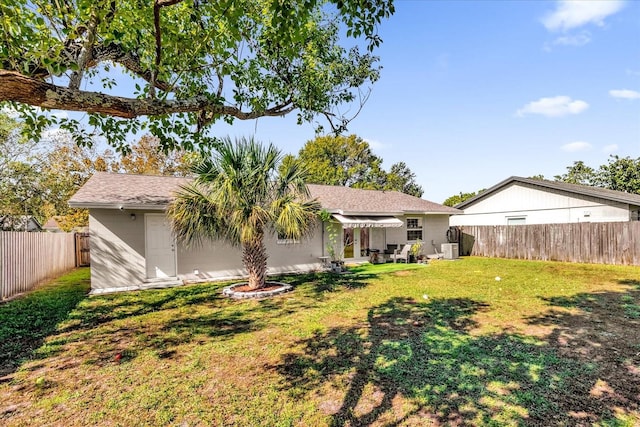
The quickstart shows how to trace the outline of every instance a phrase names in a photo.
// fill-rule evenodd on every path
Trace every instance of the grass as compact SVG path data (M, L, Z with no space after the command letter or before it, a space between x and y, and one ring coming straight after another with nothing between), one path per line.
M0 306L0 355L5 376L0 383L0 424L7 425L225 425L303 426L558 425L634 426L640 424L640 268L471 258L454 262L440 261L427 265L368 265L353 267L347 275L313 274L279 278L296 286L294 292L264 301L234 301L221 298L222 283L85 298L87 271L82 269L27 297ZM6 343L18 332L25 339L15 348Z
M90 285L88 275L88 270L76 270L53 282L41 287L22 298L0 305L0 377L14 370L24 358L28 356L43 343L44 339L56 331L56 325L66 319L70 311L83 299L89 291Z

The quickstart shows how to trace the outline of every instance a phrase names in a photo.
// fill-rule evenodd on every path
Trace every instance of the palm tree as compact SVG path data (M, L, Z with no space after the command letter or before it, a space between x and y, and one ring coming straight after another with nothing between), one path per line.
M192 168L196 176L195 180L182 187L167 210L176 237L187 244L200 244L205 239L226 241L242 249L242 260L249 276L248 284L251 289L258 289L265 286L268 255L264 243L265 233L275 233L287 239L300 239L312 231L318 217L319 204L314 200L310 200L308 191L304 181L306 174L299 164L287 162L281 166L282 158L280 151L272 144L265 147L251 139L243 138L234 142L226 137L215 155Z

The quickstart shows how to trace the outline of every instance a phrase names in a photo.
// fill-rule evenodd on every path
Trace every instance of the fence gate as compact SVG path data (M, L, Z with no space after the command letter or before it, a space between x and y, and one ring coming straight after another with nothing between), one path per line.
M86 266L90 266L90 237L89 233L76 233L75 236L76 267Z

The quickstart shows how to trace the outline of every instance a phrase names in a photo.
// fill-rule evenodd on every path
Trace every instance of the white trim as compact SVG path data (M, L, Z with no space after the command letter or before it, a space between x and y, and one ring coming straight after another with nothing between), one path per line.
M333 214L333 216L343 227L350 228L398 228L403 226L404 224L400 219L390 216L381 216L377 217L373 216L347 216L339 214Z
M145 204L137 203L139 204L116 203L108 202L110 203L93 203L73 202L69 201L68 205L73 208L90 209L104 209L127 210L156 210L163 211L167 208L168 204Z

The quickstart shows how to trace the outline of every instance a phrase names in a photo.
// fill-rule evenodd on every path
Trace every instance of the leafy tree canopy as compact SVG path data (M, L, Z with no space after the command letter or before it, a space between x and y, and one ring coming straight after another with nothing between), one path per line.
M575 161L572 166L566 167L567 173L554 176L554 180L574 184L591 185L596 185L596 170L588 166L582 161Z
M469 199L479 194L485 190L483 189L476 192L465 193L461 192L458 194L451 196L444 201L443 205L447 206L452 207Z
M307 142L299 152L297 157L289 155L285 158L284 163L296 161L301 162L308 172L308 183L346 186L365 189L394 190L420 197L424 191L415 181L415 175L403 161L392 165L388 173L382 167L383 159L373 153L367 141L355 135L348 136L321 136Z
M251 119L297 112L298 122L313 121L319 116L326 118L334 131L343 131L350 119L337 111L340 104L365 102L368 93L366 87L379 78L378 58L371 53L381 40L377 33L377 26L394 12L393 0L226 0L212 1L190 0L61 0L3 0L0 4L0 101L6 101L22 115L30 135L36 135L53 122L71 132L79 145L90 144L94 134L102 134L118 151L127 151L126 137L145 128L160 139L162 149L171 150L179 146L190 151L197 145L206 146L214 143L205 133L217 120ZM44 115L42 108L87 112L90 129L84 129L78 120ZM357 46L347 49L339 44L339 32L342 28L358 42L364 40L367 48L363 53ZM133 83L124 85L110 73L114 68L131 78Z
M636 158L626 157L622 158L616 155L610 157L608 163L600 166L596 180L597 185L602 187L624 192L640 194L640 157Z
M585 165L583 161L575 161L573 165L567 167L567 174L559 175L554 177L556 181L595 186L620 191L631 193L640 194L640 158L620 157L616 155L609 156L607 164L601 165L597 170Z
M49 134L45 144L40 144L37 151L33 151L33 143L20 137L21 124L0 113L0 195L0 215L18 216L33 215L42 223L53 216L64 231L89 224L87 210L72 209L67 204L70 197L97 171L122 172L161 175L186 175L192 163L197 160L194 154L181 152L165 153L159 150L159 141L155 137L145 136L131 146L131 152L125 156L121 156L109 150L99 152L94 148L77 146L67 132L62 131Z
M348 136L321 136L307 142L299 152L298 159L306 168L309 174L308 181L310 183L345 186L361 188L369 188L373 189L379 187L383 181L382 159L372 152L368 143L355 135Z
M418 197L421 197L424 191L422 187L415 182L416 175L409 168L404 162L399 162L392 165L389 172L387 174L384 189L387 190L393 190L398 191Z

